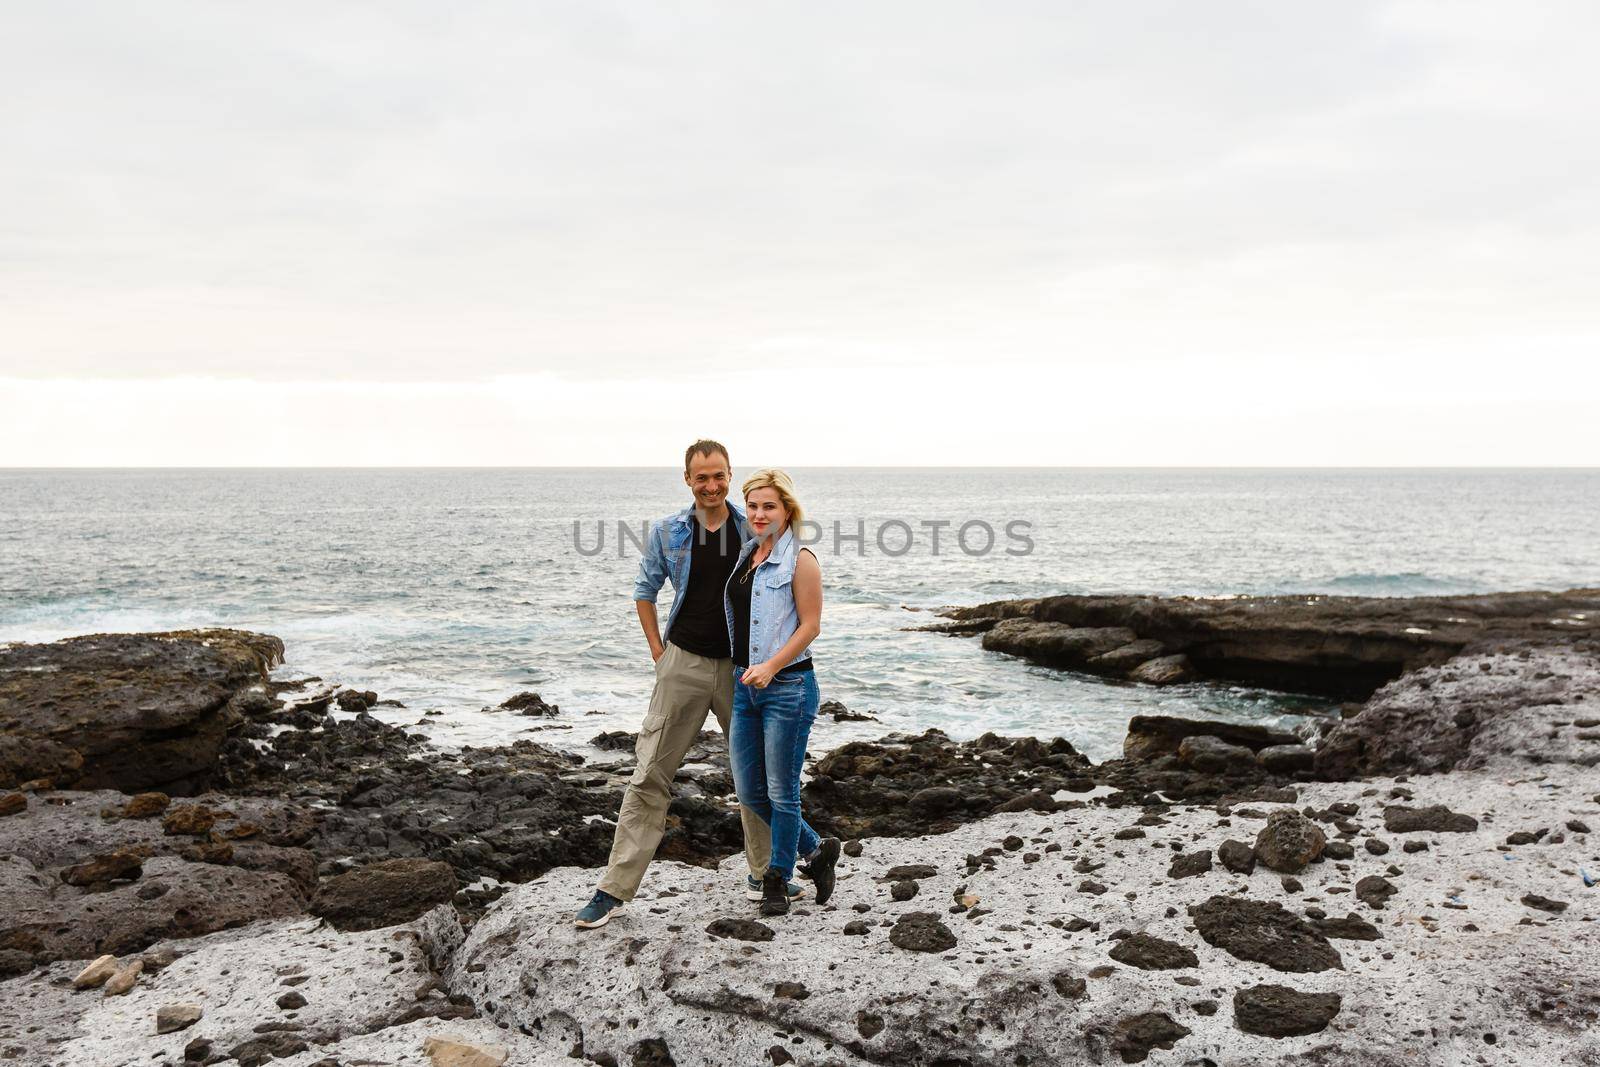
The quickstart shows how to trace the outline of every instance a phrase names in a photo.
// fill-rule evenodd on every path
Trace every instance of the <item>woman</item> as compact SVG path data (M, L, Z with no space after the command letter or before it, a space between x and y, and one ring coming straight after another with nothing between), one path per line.
M798 858L802 860L801 873L814 882L817 904L825 903L832 894L840 845L836 838L821 838L801 818L800 778L809 732L821 701L808 646L819 633L822 598L820 565L813 551L799 546L793 530L804 517L790 477L779 469L758 470L743 483L747 525L752 533L724 590L735 674L735 687L729 744L736 789L740 802L770 825L771 855L762 883L762 915L779 915L789 911L790 883Z

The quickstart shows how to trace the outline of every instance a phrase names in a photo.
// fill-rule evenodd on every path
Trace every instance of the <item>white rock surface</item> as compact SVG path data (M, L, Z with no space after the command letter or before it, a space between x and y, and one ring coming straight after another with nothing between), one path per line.
M1507 834L1581 818L1599 827L1598 783L1463 774L1411 779L1414 801L1391 800L1392 779L1303 787L1298 807L1359 803L1355 859L1317 863L1298 876L1304 890L1287 893L1278 874L1262 869L1245 879L1218 866L1203 876L1167 880L1174 842L1185 851L1253 838L1262 820L1235 811L1227 823L1211 808L1175 808L1141 840L1112 839L1144 812L1131 808L999 816L933 839L868 841L862 858L844 861L835 901L765 921L777 935L767 943L711 938L704 928L717 917L760 918L739 894L736 861L716 873L666 862L653 866L643 894L603 929L579 932L569 918L592 890L594 871L562 869L511 891L476 925L447 972L453 990L470 993L486 1016L537 1037L551 1052L607 1053L626 1066L642 1039L663 1039L678 1066L771 1064L775 1046L803 1064L929 1063L942 1057L970 1066L1122 1062L1113 1044L1120 1019L1158 1010L1192 1031L1170 1051L1150 1051L1151 1064L1327 1064L1331 1065L1600 1064L1600 890L1584 890L1578 868L1596 866L1596 838L1567 832L1562 843L1498 850ZM1354 912L1380 927L1382 941L1333 940L1344 969L1293 975L1233 957L1195 934L1186 909L1216 893L1279 902L1297 914L1316 906L1335 919ZM1263 982L1343 996L1342 1010L1322 1034L1280 1039L1243 1034L1233 1024L1234 992ZM1118 928L1176 941L1198 954L1198 968L1144 972L1108 959ZM1385 803L1445 804L1480 820L1477 832L1397 835L1383 829ZM893 947L885 923L911 911L935 911L957 937L956 949L935 957ZM878 875L904 863L932 863L940 870L910 902L895 903ZM1354 882L1395 864L1404 873L1388 876L1399 892L1379 911L1354 900ZM997 869L968 875L963 857L998 845L1010 834L1023 838L1023 848L996 856ZM977 919L947 912L959 885L982 899ZM1058 973L1087 979L1087 997L1069 1001L1051 985ZM1527 892L1570 902L1558 917L1518 903ZM1047 924L1075 917L1101 925L1075 934ZM874 924L865 936L844 936L843 925L860 917ZM803 984L804 999L776 995L780 981ZM1361 847L1368 835L1393 846L1380 858ZM1429 852L1405 855L1401 838L1428 840ZM1077 891L1086 876L1109 887L1101 896ZM1088 875L1072 869L1080 856L1106 866ZM1215 1000L1215 1015L1200 1015L1193 1004Z

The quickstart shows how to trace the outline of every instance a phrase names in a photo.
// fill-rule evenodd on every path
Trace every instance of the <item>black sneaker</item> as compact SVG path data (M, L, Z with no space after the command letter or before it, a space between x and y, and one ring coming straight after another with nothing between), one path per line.
M801 873L815 884L815 900L818 905L825 904L832 895L835 885L835 869L841 850L841 844L838 838L828 837L822 839L815 855L810 861L800 866Z
M765 873L762 882L762 901L760 911L762 915L771 916L787 914L790 906L786 880L780 871L770 866Z

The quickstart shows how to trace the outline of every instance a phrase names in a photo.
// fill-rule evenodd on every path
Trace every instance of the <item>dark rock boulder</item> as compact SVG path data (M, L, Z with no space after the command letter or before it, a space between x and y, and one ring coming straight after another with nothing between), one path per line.
M1478 821L1471 816L1454 812L1442 805L1413 808L1397 805L1391 805L1384 808L1385 828L1392 833L1427 832L1472 832L1478 828Z
M1001 621L981 637L983 649L1016 655L1047 666L1062 668L1074 668L1086 666L1090 660L1135 641L1139 636L1125 627L1085 628L1020 618Z
M1282 985L1263 984L1239 990L1234 995L1235 1022L1239 1029L1247 1033L1276 1038L1310 1035L1324 1030L1341 1009L1341 996L1336 993L1304 993Z
M1384 877L1376 875L1365 876L1357 882L1354 888L1355 896L1371 907L1381 911L1387 900L1398 892L1397 888Z
M521 692L502 702L498 709L516 712L524 716L537 717L553 717L559 715L559 707L545 702L536 692Z
M1286 776L1313 771L1315 763L1315 751L1305 744L1283 744L1264 747L1256 754L1260 761L1269 771Z
M1342 967L1342 959L1324 934L1277 903L1218 895L1188 909L1198 931L1206 941L1240 959L1264 963L1276 970L1293 973L1309 973Z
M1246 875L1253 873L1257 861L1253 848L1246 843L1231 839L1223 842L1217 850L1217 857L1224 867L1235 873Z
M1167 877L1175 879L1198 876L1210 872L1213 866L1211 849L1203 849L1188 853L1176 855L1170 863L1167 873Z
M1124 743L1124 758L1131 760L1147 760L1178 753L1181 743L1189 737L1211 737L1228 744L1256 751L1270 746L1299 744L1299 738L1287 733L1259 726L1165 716L1135 715L1130 719Z
M409 922L437 905L451 902L458 888L455 874L447 863L423 859L393 859L371 864L326 880L319 887L310 907L312 913L322 917L337 929L345 931L369 930Z
M1341 919L1335 918L1324 918L1315 920L1315 926L1322 934L1331 939L1374 941L1381 939L1381 933L1373 924L1351 912Z
M1122 939L1111 950L1109 954L1112 959L1128 966L1146 970L1164 970L1188 968L1198 966L1198 959L1194 952L1183 945L1141 932Z
M218 629L151 634L90 635L51 643L0 645L0 788L47 777L60 789L114 788L130 793L157 788L176 795L195 792L210 779L229 728L243 719L231 702L265 680L267 670L283 658L283 645L277 638L243 631Z
M1003 810L1055 810L1054 794L1083 779L1093 766L1064 739L1010 738L988 733L974 740L956 743L940 731L930 730L920 735L895 734L876 741L846 742L817 761L802 794L807 821L822 832L853 839L877 836L920 836L944 831Z
M890 931L889 940L897 947L911 951L931 953L946 952L955 947L957 942L950 930L931 912L910 912L900 917Z
M1187 736L1180 742L1176 756L1180 764L1196 771L1207 773L1224 773L1237 769L1253 770L1259 762L1254 753L1248 747L1230 744L1216 737L1208 735Z
M1380 689L1355 715L1333 724L1317 744L1315 774L1330 779L1413 773L1430 774L1503 765L1509 768L1571 764L1588 769L1600 764L1600 751L1581 742L1581 734L1555 725L1581 716L1580 707L1599 708L1600 659L1581 631L1554 626L1550 614L1542 620L1548 630L1533 637L1515 640L1484 638L1446 662L1413 671ZM1552 610L1565 614L1572 609L1551 603Z
M1110 651L1090 658L1086 664L1089 669L1098 673L1124 673L1132 670L1146 662L1161 657L1165 652L1165 647L1161 642L1147 639L1140 639L1118 647Z
M1145 1061L1152 1049L1171 1050L1178 1041L1189 1035L1192 1031L1176 1022L1165 1012L1148 1012L1122 1018L1117 1024L1112 1037L1111 1046L1125 1063L1137 1063Z
M1186 655L1180 653L1160 657L1146 661L1128 673L1130 681L1153 685L1172 685L1195 680L1200 676Z
M1289 874L1298 873L1321 854L1326 844L1325 834L1316 824L1294 809L1278 809L1270 814L1265 824L1258 833L1253 850L1257 861L1270 869Z

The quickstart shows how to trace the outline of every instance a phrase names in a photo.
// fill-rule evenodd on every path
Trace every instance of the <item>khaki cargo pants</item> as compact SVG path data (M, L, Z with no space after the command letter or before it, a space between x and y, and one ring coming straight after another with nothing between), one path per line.
M620 808L608 869L598 889L622 900L631 901L663 837L673 781L685 755L701 731L708 711L713 712L725 736L729 732L734 682L731 660L706 658L684 650L669 642L656 664L656 681L651 701L636 744L636 767ZM758 880L766 870L770 853L770 830L758 815L740 805L748 868Z

